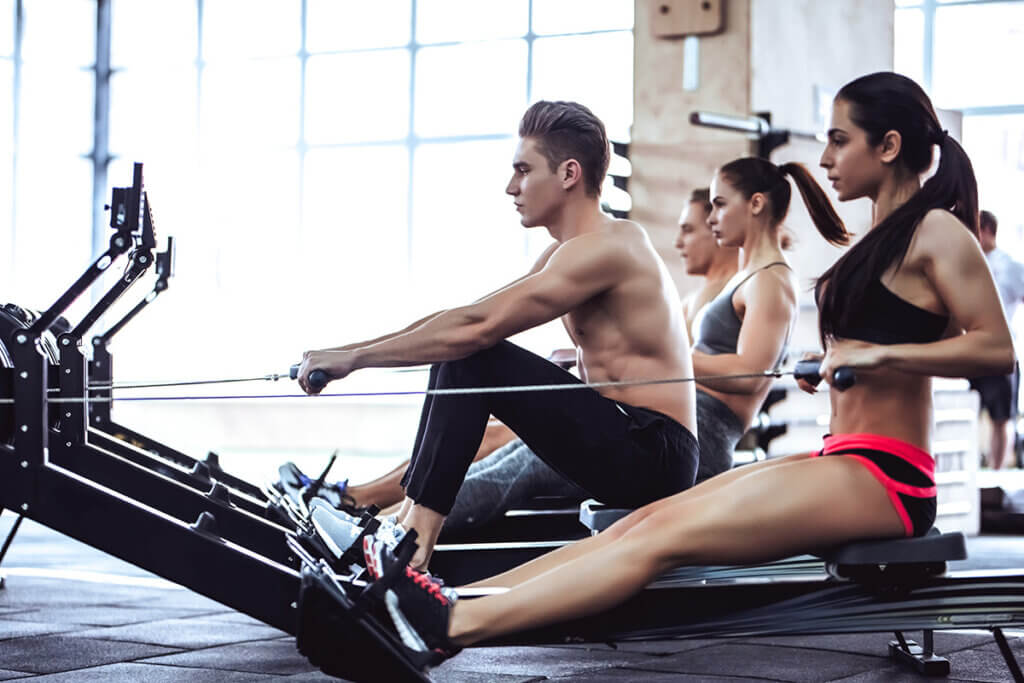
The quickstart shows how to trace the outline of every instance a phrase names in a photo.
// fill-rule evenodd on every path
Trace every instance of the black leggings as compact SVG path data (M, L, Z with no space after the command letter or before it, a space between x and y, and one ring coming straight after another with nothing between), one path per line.
M688 430L669 416L658 412L612 401L590 388L568 390L426 396L412 457L402 483L412 501L447 516L481 441L490 414L501 420L551 467L606 504L614 506L638 507L693 486L699 456L696 439ZM462 359L435 364L430 370L430 389L543 384L577 384L581 381L552 363L509 342L505 341Z

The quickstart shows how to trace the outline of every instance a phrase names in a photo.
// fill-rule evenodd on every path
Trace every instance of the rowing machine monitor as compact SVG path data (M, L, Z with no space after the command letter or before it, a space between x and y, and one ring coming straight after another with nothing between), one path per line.
M143 207L142 226L140 237L140 245L147 249L156 249L156 236L151 204L148 199L148 193L143 191L142 196Z

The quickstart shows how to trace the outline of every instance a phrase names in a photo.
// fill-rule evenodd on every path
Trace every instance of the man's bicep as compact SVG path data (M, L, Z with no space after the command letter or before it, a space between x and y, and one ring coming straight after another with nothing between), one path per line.
M576 253L569 259L557 253L540 272L528 276L481 302L486 308L488 317L502 336L508 336L555 319L571 311L611 287L621 269L613 258L607 259L595 249L589 253Z
M474 305L485 322L485 327L497 338L506 338L555 319L567 313L580 304L586 298L582 291L559 274L543 272L525 278Z

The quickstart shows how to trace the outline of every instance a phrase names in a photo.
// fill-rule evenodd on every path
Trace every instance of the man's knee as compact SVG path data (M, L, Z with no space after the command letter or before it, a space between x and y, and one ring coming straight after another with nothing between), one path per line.
M496 367L496 364L508 362L505 352L505 347L510 342L502 341L495 345L475 352L460 359L445 361L436 364L438 379L443 383L450 382L454 380L460 382L486 376L488 369Z

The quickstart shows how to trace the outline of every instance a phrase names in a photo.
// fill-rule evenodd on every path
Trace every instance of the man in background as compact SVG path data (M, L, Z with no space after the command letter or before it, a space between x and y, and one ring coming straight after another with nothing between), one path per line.
M704 278L699 288L684 298L682 305L689 336L692 341L696 328L695 321L700 310L719 294L738 269L738 247L720 247L707 222L712 209L709 188L698 188L693 191L680 216L678 234L674 245L682 256L687 274Z
M1015 421L1017 417L1019 376L1019 365L1011 375L971 378L971 387L979 392L982 406L989 414L992 424L992 431L988 458L991 469L998 470L1013 459L1008 457L1015 447L1016 437ZM1007 321L1011 322L1019 304L1024 298L1024 264L1013 259L1011 255L996 246L997 218L990 211L980 211L979 241L987 260L1002 302Z

